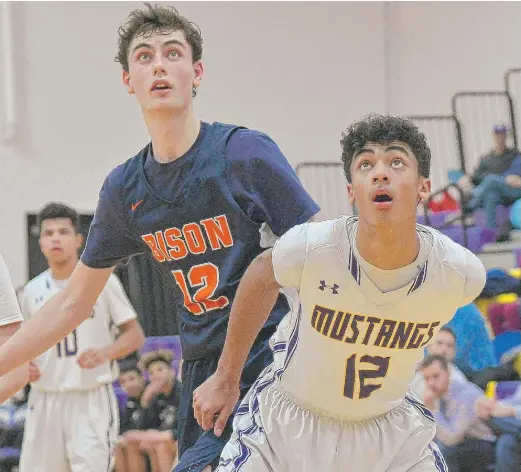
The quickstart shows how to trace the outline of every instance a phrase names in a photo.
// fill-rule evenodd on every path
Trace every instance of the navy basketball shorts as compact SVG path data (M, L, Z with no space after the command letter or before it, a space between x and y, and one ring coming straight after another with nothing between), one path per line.
M197 388L215 372L220 355L216 355L194 360L184 360L182 367L182 389L178 413L178 437L179 461L173 472L201 472L206 466L211 465L213 470L217 467L222 450L230 438L232 433L233 414L229 419L226 427L220 437L216 437L212 430L206 432L198 424L194 416L193 403L193 392ZM241 378L241 401L260 374L273 360L272 352L269 346L269 339L264 339L256 343L250 353Z

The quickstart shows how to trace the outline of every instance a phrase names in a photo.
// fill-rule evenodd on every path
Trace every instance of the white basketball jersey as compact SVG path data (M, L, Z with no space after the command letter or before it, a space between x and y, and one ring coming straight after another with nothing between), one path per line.
M273 251L273 266L276 279L281 285L297 288L299 295L291 311L280 325L272 341L277 372L282 386L291 397L304 407L333 418L356 421L384 414L402 402L418 363L423 357L425 347L444 324L451 319L458 307L470 303L482 290L485 280L485 270L480 260L470 252L435 230L418 225L417 230L432 241L432 247L426 261L420 266L414 279L401 288L383 293L366 277L353 253L347 229L357 221L354 217L341 217L334 220L305 224L292 228L276 244Z
M115 361L105 363L93 369L82 369L77 362L78 357L87 349L104 347L114 342L119 326L136 318L136 314L116 276L112 274L94 306L91 316L72 332L55 346L44 353L34 361L41 371L41 378L37 381L32 383L32 387L41 391L58 392L91 390L114 381L118 375L118 367ZM29 282L25 287L21 302L23 318L27 319L34 315L42 305L60 289L47 270Z

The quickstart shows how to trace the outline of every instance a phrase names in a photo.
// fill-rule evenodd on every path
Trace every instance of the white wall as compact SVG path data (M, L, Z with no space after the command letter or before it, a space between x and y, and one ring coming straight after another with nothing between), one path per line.
M369 112L385 112L385 80L383 6L381 2L353 3L254 3L182 2L177 5L181 13L198 23L204 33L206 73L196 101L197 110L203 119L236 122L268 132L279 144L293 165L307 160L338 160L340 134L349 122ZM14 146L0 148L0 196L3 206L0 247L17 285L26 281L25 211L36 211L49 200L64 200L81 211L92 211L95 207L98 190L107 172L146 144L147 134L141 122L139 109L120 84L120 68L112 60L116 52L117 26L138 3L78 2L15 2L13 6L14 13L17 90L16 97L19 110L18 137Z
M451 114L451 99L455 92L463 90L503 90L503 73L508 69L521 66L521 2L390 2L389 7L389 49L388 59L390 79L388 85L389 112L399 114Z

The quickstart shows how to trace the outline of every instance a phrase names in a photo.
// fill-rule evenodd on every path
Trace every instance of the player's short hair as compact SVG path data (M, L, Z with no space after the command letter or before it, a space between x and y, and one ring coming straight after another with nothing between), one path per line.
M429 355L421 362L420 367L422 370L428 367L434 363L439 361L441 365L444 370L448 371L449 367L448 361L443 356L439 355Z
M128 72L129 68L128 55L131 42L138 36L148 37L154 34L169 34L175 31L182 31L192 51L193 62L199 61L202 57L203 47L203 41L200 28L194 23L179 14L177 10L171 5L152 5L149 3L145 3L145 8L131 11L125 23L119 27L118 32L119 37L118 42L118 51L115 61L121 64L122 68Z
M341 143L342 151L341 159L344 165L344 172L346 177L349 182L351 181L351 164L356 153L360 150L368 143L387 144L393 141L401 141L409 146L417 160L420 177L429 177L430 171L431 152L427 144L426 138L411 121L401 117L371 114L348 127L342 135Z
M66 218L70 220L73 227L76 233L80 232L79 231L79 216L77 212L72 208L64 204L55 202L50 202L43 207L40 211L37 217L37 222L40 233L41 231L41 226L43 221L51 219Z
M155 362L162 362L166 363L170 368L174 359L174 354L172 351L165 349L160 349L158 350L149 352L143 355L142 356L139 362L139 366L142 371L147 371L151 364Z
M456 336L456 335L453 329L448 326L444 326L440 328L440 332L446 332L453 336L455 343L457 339Z

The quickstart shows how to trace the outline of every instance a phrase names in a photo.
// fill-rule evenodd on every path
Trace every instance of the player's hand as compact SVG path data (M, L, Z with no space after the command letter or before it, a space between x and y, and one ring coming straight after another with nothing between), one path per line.
M78 357L77 362L82 368L87 369L92 369L97 367L102 364L107 362L110 360L103 349L90 348L85 351Z
M29 362L29 382L34 382L38 381L41 377L41 372L37 365L32 362Z
M207 380L194 391L193 400L194 415L198 423L204 430L209 431L213 426L216 437L220 437L229 417L238 401L240 395L239 382L233 380L222 374L216 372Z

